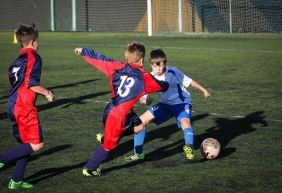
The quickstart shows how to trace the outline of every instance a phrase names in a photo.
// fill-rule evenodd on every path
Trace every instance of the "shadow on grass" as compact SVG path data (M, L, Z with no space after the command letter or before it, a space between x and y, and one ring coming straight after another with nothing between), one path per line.
M216 125L212 127L207 129L205 133L195 136L195 149L199 149L201 143L205 138L212 137L218 139L222 146L221 154L215 159L220 159L230 155L236 151L236 147L230 147L226 148L230 141L239 136L244 134L248 134L255 131L256 129L253 125L259 124L263 127L268 125L265 120L264 111L259 111L257 112L251 113L242 118L231 119L225 118L216 118L215 121ZM148 162L153 162L158 161L163 159L183 152L182 148L184 144L183 140L180 140L164 146L147 154L145 160L135 162L131 162L123 165L118 166L114 166L103 170L103 173L107 173L117 169L121 169L131 167L141 163ZM150 140L149 136L152 135L151 140L155 139L157 136L170 135L178 130L173 132L168 130L175 130L171 124L170 126L158 129L148 132L147 136ZM203 159L199 160L195 160L193 163L197 163L207 161ZM201 116L202 118L208 116L206 114L198 116L198 120ZM132 150L132 139L128 149ZM192 163L185 160L183 163ZM197 120L197 115L194 120ZM162 162L163 167L164 162ZM174 165L177 163L173 163Z
M43 111L48 109L60 106L62 106L62 108L66 108L72 105L77 104L84 104L86 103L85 100L94 98L99 96L104 95L109 93L109 91L105 92L102 92L90 94L78 97L77 97L62 99L55 100L54 102L41 105L38 106L39 111Z
M61 85L54 86L52 87L48 87L48 89L52 89L63 88L74 87L81 84L84 84L92 82L99 80L100 79L89 79L91 80L87 80L73 83Z
M152 130L148 129L146 135L145 143L158 139L167 140L171 138L171 135L175 134L177 132L181 132L181 131L177 126L176 124L172 124L167 126ZM118 145L117 149L113 152L113 157L109 159L111 159L119 157L131 151L132 153L133 151L133 145L134 143L132 138L131 140L124 142ZM203 119L208 116L210 116L207 114L200 114L193 117L192 120L194 122L198 120ZM155 151L158 151L161 155L162 150L160 149ZM150 158L151 153L145 155L149 158ZM181 140L181 143L183 143L183 140ZM168 154L169 157L172 154Z
M41 151L43 152L37 153L31 156L28 162L30 162L36 160L41 157L43 156L47 156L57 152L62 151L71 147L73 146L70 144L63 144L65 145L61 145L54 147L53 147L49 149ZM6 164L4 169L5 169L15 166L15 161L11 161L13 162L9 162L7 165Z
M40 105L37 106L38 110L41 111L56 107L60 106L64 106L61 108L66 108L72 105L77 104L85 104L85 100L94 98L99 96L104 95L109 93L109 91L107 92L103 92L90 94L78 97L68 98L55 100L54 102ZM98 79L90 79L92 80L87 80L79 82L72 83L68 84L55 86L51 87L48 87L48 89L54 89L61 88L74 87L80 84L84 84L95 81L100 80ZM0 113L0 120L8 118L7 117L7 112L2 112L4 113ZM6 96L5 96L1 98L8 97Z
M254 112L247 115L245 117L233 119L223 118L216 118L215 121L216 125L212 127L207 129L205 133L195 136L195 147L197 150L200 146L200 143L206 138L211 137L216 138L220 143L222 147L222 150L220 155L218 159L229 155L234 152L235 152L236 149L231 147L232 148L226 148L230 141L235 138L241 135L248 134L255 131L257 129L253 126L259 124L263 127L265 127L269 124L265 121L264 111L257 111L259 112Z
M30 183L35 184L39 183L39 182L55 176L57 176L61 174L65 173L71 170L81 168L85 165L86 162L83 162L73 165L61 167L55 168L48 168L41 170L30 176L26 178Z
M85 100L94 98L103 95L105 95L111 92L108 91L107 92L103 92L90 94L82 96L70 98L61 99L55 100L55 101L51 103L47 103L42 105L37 106L37 108L39 112L42 111L53 108L57 107L62 106L62 108L67 108L72 105L79 104L79 105L87 103L85 101ZM0 113L0 121L1 119L5 119L7 118L7 114L6 112L4 113Z
M43 180L60 175L74 169L81 168L85 165L86 162L81 162L76 164L68 166L53 168L45 168L26 178L30 183L34 184L38 183ZM153 130L149 132L148 133L146 137L146 141L149 141L154 140L158 138L162 138L164 140L169 139L171 135L179 131L180 131L175 124L172 124L172 125L154 130ZM114 158L121 156L128 152L133 150L133 140L130 140L123 143L118 146L118 151L114 151L114 156L107 160L108 161L109 161ZM156 154L166 156L172 155L174 153L175 154L174 150L170 150L173 152L165 152L161 150L168 148L164 147L158 150L160 152L153 152L149 153L147 157L149 158L151 154L156 155ZM105 169L105 172L103 169L103 173L106 173L112 170L116 169L120 169L124 168L124 164L123 166L116 166L109 169ZM194 120L199 120L209 115L205 114L201 114L203 115L198 115L194 117ZM134 162L130 163L125 167L130 167L131 165L133 166L140 163L141 162ZM182 139L175 143L178 144L183 144ZM37 155L37 157L40 157L44 155L44 153ZM148 161L148 159L147 159L143 161ZM167 145L170 146L174 146L172 145Z
M252 125L259 124L263 127L267 126L267 122L264 120L265 116L263 115L264 111L260 111L249 114L242 118L233 119L223 118L219 118L215 119L216 125L212 127L207 129L205 133L195 136L195 149L199 148L201 141L208 137L212 137L217 138L220 142L222 146L222 151L218 159L228 156L236 151L236 147L230 147L226 148L230 141L240 135L245 134L249 134L257 129ZM174 167L180 164L188 164L199 163L205 161L204 159L198 160L191 162L184 159L179 161L174 160L166 162L156 162L158 161L176 154L182 153L182 148L184 143L182 139L175 142L166 145L151 152L147 154L145 159L140 161L131 162L121 165L103 169L103 174L109 173L112 171L127 168L146 162L154 162L154 167L164 167L164 165L170 166ZM41 181L54 176L60 175L71 170L83 167L86 162L80 162L80 163L68 166L57 168L47 168L40 171L27 178L27 180L31 180L31 182L35 184ZM169 139L170 135L174 134L180 130L173 124L166 127L156 129L147 133L146 141L150 141L158 138ZM115 157L119 157L132 150L133 146L133 140L128 141L123 143L118 146L118 151L116 151L113 158L106 160L109 161ZM202 114L194 117L193 121L200 120L210 115L207 114Z

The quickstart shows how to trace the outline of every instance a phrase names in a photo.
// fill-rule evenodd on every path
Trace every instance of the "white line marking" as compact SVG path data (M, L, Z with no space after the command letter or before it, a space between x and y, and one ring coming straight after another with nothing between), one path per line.
M220 116L234 118L243 118L246 116L240 115L232 115L217 113L214 112L210 113L206 113L213 116ZM92 101L96 103L100 103L107 104L109 101L94 100L90 99L86 99L82 101L86 101L88 102ZM282 123L282 120L274 119L266 119L269 121L277 122ZM68 97L57 97L57 99L71 99ZM144 107L144 105L139 105L137 104L133 107ZM197 111L191 111L194 113ZM197 113L199 113L198 111Z
M199 48L179 47L181 46L176 47L164 46L161 48L165 49L169 49L188 50L201 50L216 51L235 52L247 52L266 53L276 53L281 54L282 52L282 50L267 50L249 49L235 49L217 48ZM60 43L60 45L71 45L76 46L80 45L84 47L90 46L91 47L118 47L123 48L126 46L124 45L106 44L102 44L84 43ZM158 46L151 45L147 47L158 48L159 48L159 46ZM42 43L41 41L41 44L50 45L54 43ZM12 44L9 42L4 42L1 44ZM71 50L73 49L71 48L70 48Z

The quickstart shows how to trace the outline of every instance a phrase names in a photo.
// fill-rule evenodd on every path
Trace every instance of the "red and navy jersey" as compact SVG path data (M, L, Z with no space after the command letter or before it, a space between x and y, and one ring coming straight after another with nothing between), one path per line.
M38 94L29 88L31 87L40 85L40 81L41 71L42 62L40 57L33 48L24 48L20 50L20 54L16 60L11 65L8 70L8 76L11 86L10 92L8 100L8 116L12 123L13 129L13 135L19 142L24 143L40 144L43 140L42 130L40 125L36 107L35 106L36 99Z
M123 115L129 113L133 106L139 98L145 94L153 93L154 92L165 91L168 87L168 83L163 81L159 81L154 78L151 74L146 72L142 68L139 64L132 64L124 63L120 61L115 61L89 48L83 48L81 55L83 59L102 72L109 78L110 82L110 86L112 98L112 105L116 107L120 105L120 111Z
M129 64L118 61L115 61L100 54L91 49L87 48L83 48L81 54L84 60L91 64L94 67L101 71L109 78L110 82L110 87L112 96L112 100L106 107L104 113L104 141L102 145L104 149L109 151L114 149L117 145L120 138L122 134L128 126L129 122L133 121L133 125L137 124L131 114L135 115L132 110L132 109L135 104L140 97L146 94L167 90L168 86L168 83L163 81L159 81L150 74L143 70L139 64Z
M21 103L24 107L29 108L34 108L35 103L37 94L28 87L36 86L40 85L40 81L42 61L40 56L36 52L33 48L24 48L20 50L20 54L16 60L11 65L8 70L8 76L10 83L11 87L8 102L8 109L12 110L16 103Z

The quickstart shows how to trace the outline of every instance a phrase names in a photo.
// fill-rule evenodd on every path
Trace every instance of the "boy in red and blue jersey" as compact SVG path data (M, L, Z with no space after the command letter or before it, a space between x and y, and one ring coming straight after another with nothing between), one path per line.
M145 94L156 92L165 91L168 87L168 83L164 81L159 81L142 69L145 53L145 48L141 43L133 42L127 46L124 53L126 61L127 62L115 61L89 48L76 48L75 53L82 56L84 60L102 72L108 77L110 85L112 99L110 103L105 107L103 120L104 122L104 131L103 142L90 159L85 165L82 172L84 176L101 176L100 165L109 155L109 152L115 149L121 137L125 132L132 131L139 131L143 126L142 122L133 110L133 107L140 98Z
M33 185L23 181L24 171L31 153L38 151L43 148L43 138L42 131L39 120L37 110L35 105L38 94L45 96L49 102L52 102L54 98L54 94L50 91L40 85L40 81L42 61L37 52L38 46L38 32L34 25L21 25L16 32L16 37L21 47L19 56L17 58L8 69L8 76L11 87L8 102L7 114L12 123L13 131L13 135L20 144L19 146L5 153L0 155L0 168L4 167L9 161L16 160L16 167L8 186L9 189L16 189L21 188L25 189L32 188Z

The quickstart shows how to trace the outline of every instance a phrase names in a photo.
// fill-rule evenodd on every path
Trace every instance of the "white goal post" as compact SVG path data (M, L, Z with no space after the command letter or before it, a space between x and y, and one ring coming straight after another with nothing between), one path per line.
M282 33L282 1L270 0L267 1L263 0L147 0L148 28L148 36L151 36L161 34L173 34L196 33Z

